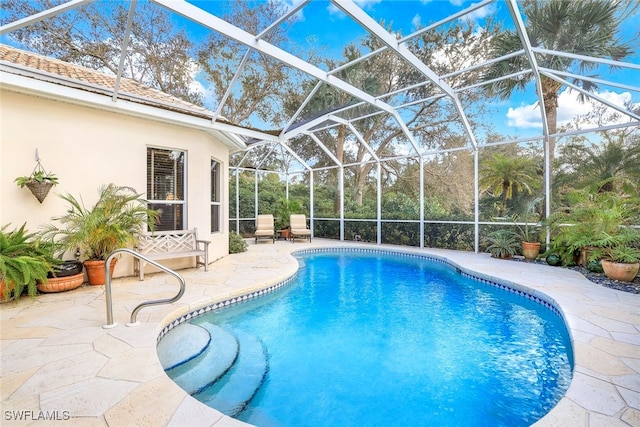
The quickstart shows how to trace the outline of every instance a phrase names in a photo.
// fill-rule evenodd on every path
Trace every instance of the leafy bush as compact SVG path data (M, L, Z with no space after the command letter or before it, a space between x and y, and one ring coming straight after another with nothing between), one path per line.
M586 248L592 248L591 259L598 259L603 256L613 257L611 250L618 247L633 246L639 239L639 233L629 226L638 221L638 204L636 199L612 192L592 193L586 190L576 190L567 195L567 206L563 206L548 219L553 231L553 239L550 253L557 253L562 256L564 265L570 263L576 254Z
M240 235L233 231L229 232L229 253L231 254L240 253L246 251L248 246L246 242Z
M0 279L4 279L6 283L5 290L6 295L1 296L6 299L13 285L14 297L18 300L26 287L28 295L33 296L37 294L37 280L47 282L47 275L59 262L53 257L54 247L52 243L38 239L36 235L27 232L25 223L19 228L10 231L7 224L0 229Z

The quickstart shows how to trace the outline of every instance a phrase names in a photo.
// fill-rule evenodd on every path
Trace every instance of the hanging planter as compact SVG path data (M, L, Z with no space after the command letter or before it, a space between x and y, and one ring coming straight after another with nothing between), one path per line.
M28 182L25 184L36 198L41 204L48 194L50 190L54 184L48 181L42 182L32 181L34 182Z
M22 188L27 187L38 200L41 204L53 186L58 184L58 179L54 174L46 172L38 158L36 166L30 176L22 176L15 179L15 182Z

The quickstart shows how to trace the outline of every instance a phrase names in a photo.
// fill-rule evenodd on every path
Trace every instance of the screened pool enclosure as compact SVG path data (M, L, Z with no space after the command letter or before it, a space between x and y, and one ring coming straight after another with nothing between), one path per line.
M386 1L214 2L169 0L110 2L73 0L46 10L41 2L25 2L34 8L19 8L2 22L2 37L36 48L37 30L53 19L71 19L89 10L120 16L120 29L110 42L118 76L132 77L136 55L144 56L142 29L149 15L168 15L167 34L183 32L182 53L200 97L183 90L183 99L202 105L212 112L211 128L240 136L247 148L231 154L229 168L229 229L250 236L257 214L272 213L283 228L290 212L306 213L314 237L481 251L483 235L496 228L538 223L563 204L563 196L572 189L593 188L639 195L640 97L640 17L637 2L575 1ZM533 206L534 216L524 215L527 206ZM76 31L89 38L88 27Z

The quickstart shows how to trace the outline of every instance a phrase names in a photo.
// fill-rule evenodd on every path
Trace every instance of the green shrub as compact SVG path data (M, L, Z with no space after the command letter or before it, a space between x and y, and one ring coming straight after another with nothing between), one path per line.
M517 234L507 229L500 229L490 233L486 236L486 240L490 243L486 250L495 258L509 258L516 254L517 249L520 245Z
M53 271L54 267L60 262L53 257L54 247L52 243L38 239L36 235L26 231L26 223L19 228L10 230L8 224L0 228L0 281L4 279L6 284L2 298L8 299L12 284L15 300L19 299L25 287L29 296L35 296L37 292L37 280L46 281L48 273Z
M246 242L240 235L233 231L229 232L229 253L231 254L240 253L246 251L248 246Z

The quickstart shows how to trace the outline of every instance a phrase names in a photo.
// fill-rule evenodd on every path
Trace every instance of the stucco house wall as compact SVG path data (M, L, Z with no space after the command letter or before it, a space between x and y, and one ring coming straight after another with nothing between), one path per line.
M36 231L55 216L63 214L66 210L66 203L58 195L69 193L82 198L86 206L92 206L98 196L98 189L101 185L111 183L130 186L146 196L147 170L147 147L184 150L186 154L186 228L198 228L198 238L211 240L209 259L213 261L228 254L228 162L230 147L216 138L216 133L200 129L196 126L182 124L177 120L169 120L102 108L52 94L3 83L0 87L0 225L11 223L12 227L26 222L29 231ZM59 180L42 204L25 188L18 187L14 181L16 177L30 174L36 165L36 150L45 169L56 174ZM221 164L221 217L220 232L212 233L210 223L210 169L212 158ZM116 268L115 277L133 274L133 260L123 258ZM196 265L193 258L162 262L171 267L180 268Z

